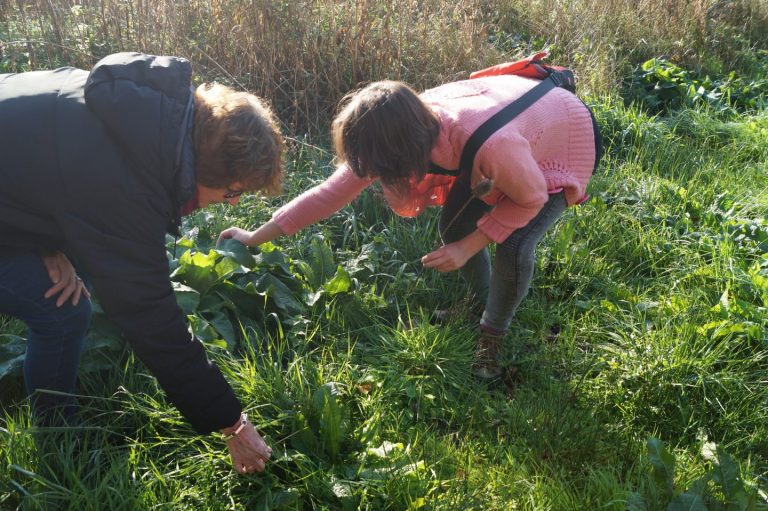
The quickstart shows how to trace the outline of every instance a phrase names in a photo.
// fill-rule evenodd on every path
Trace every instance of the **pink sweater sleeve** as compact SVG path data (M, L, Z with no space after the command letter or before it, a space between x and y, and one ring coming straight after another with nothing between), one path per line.
M340 165L331 176L322 183L308 190L277 210L271 218L286 235L291 235L307 226L327 218L350 202L375 180L357 177L346 165Z
M480 219L477 225L480 230L495 242L501 243L515 230L528 224L541 209L548 199L547 183L533 156L528 142L520 135L507 135L500 137L495 137L483 145L476 158L479 163L481 174L493 180L495 189L502 193L494 209Z

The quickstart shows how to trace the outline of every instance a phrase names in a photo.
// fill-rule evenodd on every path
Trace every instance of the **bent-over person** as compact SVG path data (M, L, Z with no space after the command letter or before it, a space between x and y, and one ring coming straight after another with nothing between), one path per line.
M187 59L121 52L104 58L89 71L70 68L0 75L0 313L21 319L29 328L24 368L25 385L31 399L34 419L46 425L59 418L70 422L77 408L72 398L83 342L91 317L90 286L108 317L120 327L127 342L158 380L170 400L198 433L225 432L234 467L240 472L263 471L271 451L244 414L242 406L217 367L208 360L203 345L191 335L172 288L165 248L166 232L178 233L181 215L213 203L236 203L244 191L277 191L282 176L281 157L283 143L272 112L257 96L215 84L191 87L192 69Z

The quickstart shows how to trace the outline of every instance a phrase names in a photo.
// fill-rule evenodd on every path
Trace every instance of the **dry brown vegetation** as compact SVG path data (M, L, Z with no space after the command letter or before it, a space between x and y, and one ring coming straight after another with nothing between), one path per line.
M544 46L552 49L553 59L576 68L584 91L595 93L613 92L629 69L642 60L662 54L687 65L708 67L720 71L739 65L751 46L765 46L768 30L768 6L760 0L580 0L468 0L456 3L443 0L318 0L296 1L252 0L3 0L0 4L0 73L65 65L88 67L105 54L131 50L184 56L192 60L200 79L226 81L271 99L290 132L324 132L340 96L365 82L385 78L401 79L420 89L459 77L486 64L513 59Z

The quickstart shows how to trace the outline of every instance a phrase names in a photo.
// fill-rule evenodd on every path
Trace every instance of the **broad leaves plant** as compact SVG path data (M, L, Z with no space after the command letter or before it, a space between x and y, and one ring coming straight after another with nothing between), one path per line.
M185 239L176 248L183 248L176 258L169 253L172 285L179 305L187 316L191 330L202 342L234 352L245 337L264 334L268 324L267 317L274 317L284 326L290 326L300 321L309 308L323 298L349 292L354 286L354 281L346 270L335 262L333 254L323 239L312 240L310 257L305 261L293 260L273 245L268 243L253 251L236 240L225 240L217 247L206 252L198 249L191 240ZM109 321L94 296L94 312L83 355L81 370L85 372L109 367L125 348L119 329ZM18 335L2 334L0 338L0 379L12 375L20 375L25 349L25 339Z

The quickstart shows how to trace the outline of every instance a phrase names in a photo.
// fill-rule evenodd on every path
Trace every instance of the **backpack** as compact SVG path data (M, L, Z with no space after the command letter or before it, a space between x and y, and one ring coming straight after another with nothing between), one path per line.
M556 87L561 87L575 94L575 78L572 70L559 66L549 66L542 63L542 59L548 57L548 52L542 51L518 61L499 64L470 74L470 79L510 74L542 80L540 83L485 121L469 138L464 146L460 160L459 169L455 170L444 169L432 163L426 173L456 176L465 172L471 172L475 156L482 145L493 133L509 122L546 94L550 90Z
M524 59L513 62L509 62L500 64L477 71L470 74L470 79L492 76L505 75L509 74L542 80L555 75L556 85L564 88L575 94L575 78L573 73L570 69L560 66L551 66L543 64L542 60L548 56L548 51L541 51Z

